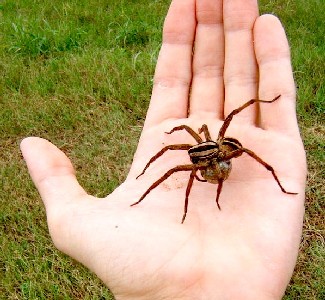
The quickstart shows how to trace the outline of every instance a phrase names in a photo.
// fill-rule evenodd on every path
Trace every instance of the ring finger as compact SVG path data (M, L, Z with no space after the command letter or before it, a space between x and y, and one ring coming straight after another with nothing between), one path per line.
M233 0L229 1L224 1L224 6L223 10L224 14L225 46L225 68L224 72L225 92L224 113L226 117L232 111L248 100L257 96L258 84L258 74L253 42L253 29L254 23L258 15L258 8L256 0ZM244 118L246 123L255 123L257 115L257 106L252 106L239 114L238 118Z

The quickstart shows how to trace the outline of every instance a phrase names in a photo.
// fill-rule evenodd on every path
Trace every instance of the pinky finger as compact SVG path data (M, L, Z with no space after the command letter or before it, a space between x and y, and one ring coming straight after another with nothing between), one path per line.
M263 129L281 131L290 134L296 134L298 131L295 108L296 103L295 86L294 82L290 56L290 50L284 29L278 18L272 15L263 15L255 21L254 31L255 51L259 69L259 99L272 99L281 93L281 98L270 106L260 105L260 112L261 114L260 125Z

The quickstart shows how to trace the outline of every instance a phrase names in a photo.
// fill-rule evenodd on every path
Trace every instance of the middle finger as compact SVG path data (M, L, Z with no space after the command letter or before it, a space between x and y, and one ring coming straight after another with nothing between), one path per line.
M190 102L190 109L189 114L201 117L217 117L221 119L223 115L224 84L223 79L224 51L224 36L222 18L222 0L196 0L196 13L197 23L194 48L192 86Z

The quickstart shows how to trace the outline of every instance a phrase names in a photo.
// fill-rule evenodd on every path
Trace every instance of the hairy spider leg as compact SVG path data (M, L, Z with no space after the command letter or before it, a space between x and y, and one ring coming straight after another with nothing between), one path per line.
M244 109L253 104L254 103L260 102L261 103L271 103L275 101L280 98L281 95L278 95L278 96L271 100L270 101L266 100L252 99L247 102L238 108L232 111L226 118L223 124L220 129L218 136L218 140L221 140L224 136L227 129L228 128L233 117Z
M170 134L176 131L182 130L186 130L197 142L198 143L202 143L203 141L201 137L190 127L186 125L182 125L174 127L171 131L165 133Z
M177 166L173 168L166 172L163 176L153 183L141 197L138 201L130 205L131 206L137 205L138 204L155 188L164 181L175 172L184 171L191 171L194 169L196 170L197 168L192 164L188 165L185 165Z
M205 124L204 123L200 129L199 127L199 131L198 129L199 134L203 132L205 136L206 141L212 141L212 139L207 125Z
M228 154L229 155L224 156L222 160L225 161L229 160L236 157L240 156L244 151L241 147L240 149L237 149Z
M195 179L201 182L207 182L207 180L199 178L199 177L196 173L195 175Z
M150 165L152 163L158 158L163 155L166 151L171 150L188 150L194 145L186 144L176 144L172 145L169 145L163 148L155 155L151 158L145 167L141 174L140 174L135 178L137 179L142 175L144 174L147 169Z
M295 195L299 193L292 192L289 192L284 189L279 180L275 172L275 171L272 166L268 164L259 157L252 151L248 149L244 148L242 150L257 161L258 162L264 166L267 170L271 172L274 178L282 191L283 192L287 194L291 194Z
M219 204L219 199L223 184L224 180L219 180L218 183L217 192L216 199L216 203L219 209L220 211L221 209L221 208Z
M187 212L188 204L188 200L191 188L192 188L193 183L194 179L196 176L197 168L193 168L191 173L190 176L186 190L185 202L184 205L184 212L181 223L182 223L182 225L185 220Z

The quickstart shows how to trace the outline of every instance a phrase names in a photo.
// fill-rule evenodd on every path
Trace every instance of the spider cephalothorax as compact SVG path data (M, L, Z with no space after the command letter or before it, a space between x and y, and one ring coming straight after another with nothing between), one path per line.
M190 171L190 176L186 190L185 199L184 212L182 222L183 223L186 217L188 204L189 195L194 179L215 184L218 184L216 202L220 210L219 199L223 183L229 176L231 169L231 159L238 157L245 153L253 158L271 172L282 192L289 194L297 194L285 190L282 186L272 166L271 166L264 161L252 151L244 147L237 139L224 136L227 129L233 117L241 111L252 104L257 102L266 103L271 103L280 98L280 95L269 101L256 99L252 99L230 113L226 118L219 131L218 137L216 141L212 141L207 125L204 123L197 133L190 127L186 125L181 125L172 129L168 134L181 130L186 130L196 141L197 145L185 144L179 144L169 145L163 148L155 155L151 158L140 175L137 178L144 174L149 165L169 150L187 150L192 164L180 165L175 167L166 172L163 176L153 183L137 202L133 203L131 206L137 205L155 188L164 181L171 175L176 172L183 171ZM203 180L196 174L199 170ZM200 135L202 132L205 137L205 142Z

